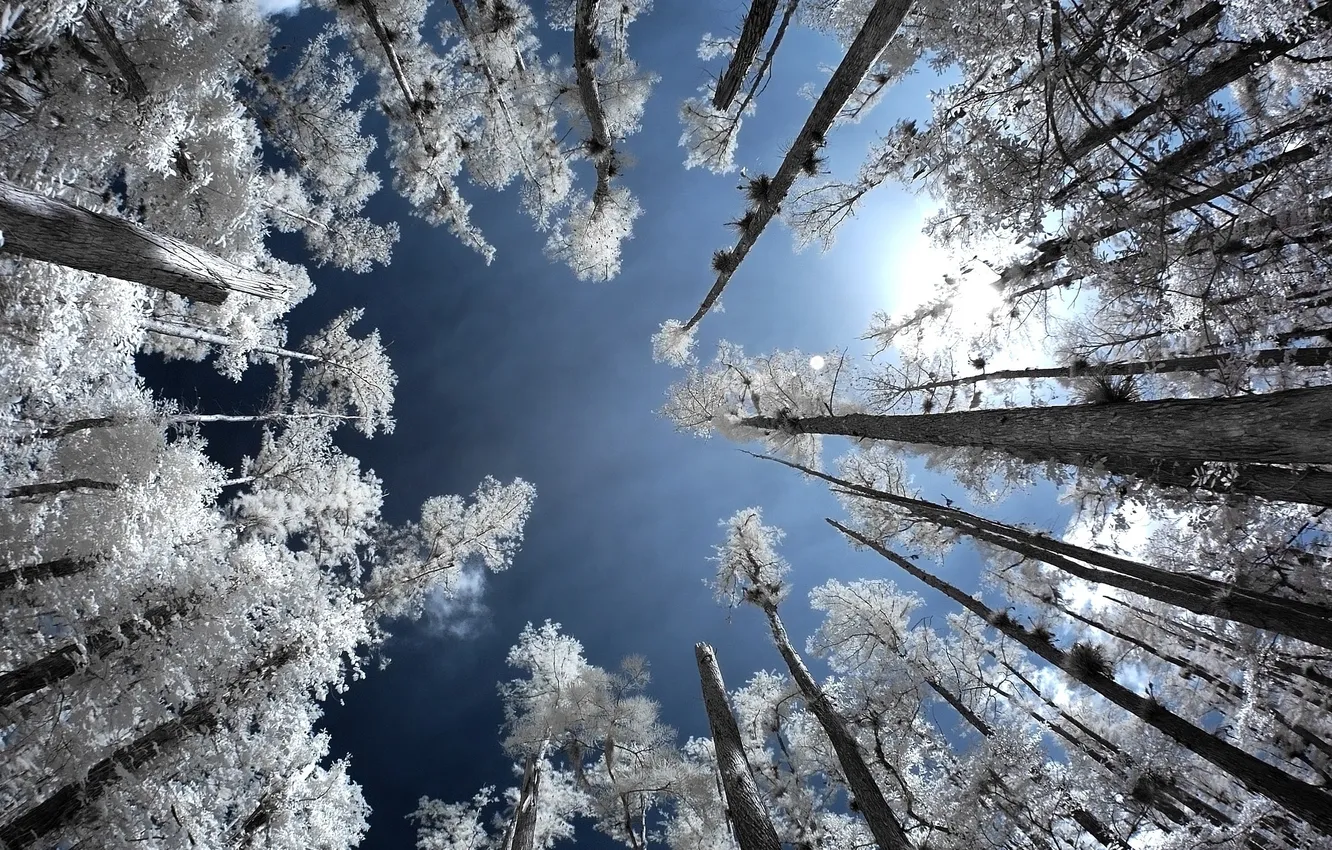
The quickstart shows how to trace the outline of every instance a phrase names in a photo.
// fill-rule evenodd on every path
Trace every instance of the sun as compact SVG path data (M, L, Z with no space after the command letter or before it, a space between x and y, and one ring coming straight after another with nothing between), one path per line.
M820 355L815 355L810 358L809 363L810 368L814 371L820 371L825 367L826 361L824 357Z

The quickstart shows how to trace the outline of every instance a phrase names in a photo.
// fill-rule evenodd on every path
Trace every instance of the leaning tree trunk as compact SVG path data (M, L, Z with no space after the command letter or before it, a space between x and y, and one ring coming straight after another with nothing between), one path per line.
M157 234L133 222L23 189L0 179L0 232L5 252L145 285L206 303L219 304L232 292L284 301L290 293L289 283L271 275L243 268L216 255L175 238Z
M104 659L118 649L131 645L142 637L162 629L187 610L187 603L183 599L174 604L156 606L147 610L142 617L120 623L117 627L93 633L80 644L67 645L15 670L0 674L0 708L6 707L29 695L59 682L75 674L91 659Z
M1332 385L1234 398L1172 399L1114 404L992 409L938 414L889 415L853 414L798 417L785 415L747 417L738 424L771 432L819 434L950 447L969 447L1002 451L1029 462L1057 462L1156 480L1155 468L1162 468L1163 486L1181 486L1179 467L1197 469L1201 463L1236 464L1240 477L1248 464L1269 473L1269 489L1292 496L1305 494L1315 504L1332 505L1332 491L1301 494L1300 479L1313 477L1320 486L1328 476L1276 464L1332 464ZM1220 492L1233 492L1236 488L1222 476L1202 475L1196 486ZM1286 482L1285 490L1276 490L1277 478Z
M847 723L815 680L791 644L774 604L768 603L763 606L775 642L793 679L804 697L808 708L818 721L828 737L838 758L849 789L881 850L912 850L912 845L903 828L887 802L865 759L858 742L848 727Z
M728 260L694 314L685 324L685 331L694 328L713 307L732 276L777 211L810 156L822 146L828 133L841 110L898 29L913 0L878 0L815 104L772 179L765 198L751 210L752 219L742 232L736 244L727 254Z
M506 830L505 838L500 850L534 850L535 844L536 828L545 744L539 752L528 755L524 761L523 778L517 803L511 820Z
M1275 596L1199 575L1178 573L978 516L959 509L882 491L832 476L795 463L765 457L829 482L845 494L858 496L898 507L919 518L1042 563L1086 581L1116 587L1200 614L1233 621L1296 638L1314 645L1332 648L1332 609L1312 603Z
M84 491L113 491L118 489L119 484L84 478L77 478L61 481L36 483L11 487L0 492L0 498L25 498L42 499L63 494Z
M695 645L696 660L699 671L704 705L708 719L725 797L726 812L740 850L781 850L782 845L759 794L744 748L739 728L728 703L724 684L715 652L706 642Z
M0 571L0 591L9 590L23 584L71 576L91 569L101 563L100 559L95 557L63 557L42 562L17 566L8 566Z
M1181 746L1226 772L1253 793L1273 800L1323 834L1332 836L1332 794L1325 789L1306 783L1184 719L1153 699L1136 694L1117 682L1112 677L1078 662L1073 653L1062 650L1043 638L1033 634L1009 617L999 615L979 600L920 568L907 559L834 520L828 519L828 523L851 539L875 551L914 577L947 596L1022 646L1119 707L1131 713Z
M0 847L13 850L46 845L43 838L74 821L97 802L113 783L148 763L161 752L172 747L191 735L210 728L216 721L214 701L208 699L197 703L176 719L166 722L116 750L93 766L82 780L62 786L40 803L0 827Z
M777 0L753 0L744 20L738 41L726 68L716 86L712 103L716 109L725 110L730 107L756 57L767 31L770 27L777 9Z

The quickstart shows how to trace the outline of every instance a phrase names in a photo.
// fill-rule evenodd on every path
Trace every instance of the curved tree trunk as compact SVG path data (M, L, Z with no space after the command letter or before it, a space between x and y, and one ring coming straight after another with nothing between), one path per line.
M909 560L829 518L828 523L853 540L875 551L927 585L939 591L1041 658L1190 751L1224 771L1253 793L1273 800L1323 834L1332 836L1332 793L1297 778L1189 722L1154 700L1136 694L1106 675L1087 669L1073 659L1071 654L1036 636L1009 618L1000 617L984 603L918 567Z
M154 233L138 224L30 191L0 179L0 228L5 252L145 285L206 303L219 304L232 292L284 301L291 291L288 283L272 275L245 269L216 255L175 238Z
M819 722L830 741L841 765L849 789L881 850L912 850L912 845L899 821L884 797L865 759L858 742L850 730L847 723L815 680L790 642L774 604L763 606L775 642L793 679L804 697L807 707Z
M695 645L696 660L699 671L704 704L714 744L725 797L727 817L740 850L781 850L782 846L759 794L745 753L739 728L729 705L719 665L713 648L704 642Z

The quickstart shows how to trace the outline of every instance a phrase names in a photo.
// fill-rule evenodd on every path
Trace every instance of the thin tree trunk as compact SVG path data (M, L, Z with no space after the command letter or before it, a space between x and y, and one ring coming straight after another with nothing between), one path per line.
M857 741L843 718L810 673L790 642L775 605L769 603L763 606L775 642L793 679L804 697L808 708L818 721L828 737L836 753L849 789L881 850L912 850L912 845L874 778Z
M727 695L715 651L707 643L699 643L694 646L704 703L713 740L724 793L727 817L740 850L781 850L781 844L757 789L744 748L739 728L727 700Z
M209 332L199 328L153 319L148 319L141 322L144 329L158 334L201 342L208 344L228 347L236 344L236 340L224 335ZM250 350L271 355L304 362L324 362L323 358L310 354L269 345L253 345Z
M99 42L124 82L129 97L140 104L147 99L149 91L147 86L134 63L124 49L112 26L95 3L89 3L84 11L83 18L96 35Z
M595 70L597 49L595 27L599 0L577 0L573 35L574 63L580 100L591 130L591 139L597 149L593 154L597 177L592 203L598 209L610 195L611 168L614 163L613 140L610 136L599 94Z
M1050 379L1113 376L1130 376L1217 371L1235 362L1259 368L1288 364L1301 367L1320 367L1332 364L1332 346L1303 348L1277 348L1248 352L1227 352L1150 360L1076 364L1068 366L1000 370L944 380L937 380L902 388L901 393L924 392L973 384L981 381Z
M1154 700L1137 695L1108 676L1088 669L1074 661L1069 653L1034 635L1009 618L1000 617L984 603L916 566L909 560L829 518L828 523L853 540L875 551L921 581L944 594L1030 651L1119 707L1129 712L1185 748L1229 774L1253 793L1275 801L1325 835L1332 835L1332 795L1326 790L1302 781L1194 725Z
M289 284L277 277L243 268L227 260L175 238L153 233L138 224L29 191L0 179L0 230L4 236L2 251L132 282L211 304L221 304L230 292L284 301L289 295Z
M99 564L100 560L94 557L64 557L56 559L0 570L0 591L8 590L24 584L75 575L91 569Z
M6 707L31 694L39 691L73 675L85 666L89 659L103 659L122 647L127 647L143 636L162 629L186 611L186 603L182 601L172 605L159 605L147 610L142 617L122 622L118 627L90 634L83 644L71 644L54 651L18 669L0 675L0 708Z
M726 110L738 93L750 67L753 63L765 36L772 23L778 5L777 0L753 0L745 17L736 47L726 68L717 84L712 102L713 106L720 110Z
M831 127L840 111L896 32L911 5L912 0L877 0L865 22L814 106L771 181L766 202L756 204L752 210L753 218L729 253L731 262L722 270L694 314L685 324L685 330L692 329L711 310L737 268L776 213L800 173L806 160L822 146Z
M73 821L95 804L108 788L125 774L131 774L148 763L161 752L190 736L210 728L216 721L214 700L205 699L192 706L178 718L162 724L116 750L91 768L84 779L61 787L37 805L32 807L0 827L0 845L10 850L20 850L45 844L42 839Z
M764 457L831 483L846 493L900 507L917 517L1053 567L1081 579L1126 590L1200 614L1239 622L1332 649L1332 611L1321 605L1260 593L1200 575L1174 572L995 521L958 509L870 488L790 462Z
M118 489L118 484L106 482L85 478L75 478L70 480L22 485L9 488L1 494L5 498L25 498L34 497L38 498L83 490L102 491L113 491Z

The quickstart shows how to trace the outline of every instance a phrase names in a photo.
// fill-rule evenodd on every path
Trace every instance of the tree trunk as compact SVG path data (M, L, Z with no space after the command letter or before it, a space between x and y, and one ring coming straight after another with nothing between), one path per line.
M213 700L203 700L193 706L176 719L162 724L120 748L91 768L84 779L61 787L40 803L0 827L0 845L9 850L20 850L45 844L42 839L72 822L97 801L107 789L125 773L132 773L149 762L162 751L180 742L190 735L207 729L216 723Z
M1086 581L1116 587L1200 614L1242 623L1332 649L1332 611L1320 605L1253 591L1200 575L1173 572L968 513L960 509L881 491L816 471L790 462L772 459L838 486L843 492L900 507L922 519L1048 565Z
M1154 466L1162 466L1163 486L1180 486L1179 464L1224 463L1257 464L1272 485L1282 475L1291 480L1283 492L1295 490L1304 470L1281 470L1272 464L1332 464L1332 385L1234 398L1174 399L1113 404L979 410L937 414L892 415L854 414L801 417L785 415L744 417L739 424L772 432L820 434L951 447L971 447L1003 451L1029 462L1054 462L1086 467L1102 466L1106 470L1155 480ZM1197 486L1229 493L1226 481L1208 481L1205 477ZM1319 485L1323 476L1308 475Z
M594 208L599 208L610 195L611 167L614 163L613 148L614 140L610 137L599 93L595 70L597 51L595 25L599 0L577 0L573 36L574 63L580 100L591 131L591 139L598 150L592 156L596 168L597 182L592 201Z
M736 47L726 68L717 84L712 102L713 106L720 110L727 110L739 90L771 24L777 10L777 0L753 0L745 17Z
M0 675L0 708L6 707L27 696L73 675L86 664L87 659L104 659L119 648L129 646L143 636L162 629L187 610L183 600L175 604L156 606L144 612L143 617L123 622L117 627L90 634L82 645L76 644L65 646L18 669Z
M113 491L118 489L118 484L85 478L76 478L63 481L53 482L46 482L17 486L6 489L1 495L5 498L38 498L83 490L104 491Z
M1332 347L1308 347L1291 349L1275 348L1256 351L1182 356L1151 360L1092 363L1080 365L1003 370L929 382L902 388L902 393L923 392L974 384L983 381L1057 379L1088 377L1150 375L1217 371L1233 363L1245 364L1257 368L1279 366L1285 364L1302 367L1320 367L1332 364Z
M781 850L782 846L758 791L745 753L740 731L730 707L718 662L713 648L704 642L695 645L696 660L699 671L704 705L714 743L717 761L725 797L726 813L740 850Z
M979 600L914 565L911 561L829 518L828 523L853 540L875 551L921 581L952 599L1014 641L1119 707L1133 714L1180 745L1229 774L1253 793L1273 800L1323 834L1332 836L1332 793L1302 781L1194 725L1154 700L1135 694L1108 676L1077 663L1071 654L1034 635L1009 618L1001 617Z
M913 0L876 0L865 22L814 106L771 181L766 202L756 204L752 211L753 219L729 253L731 262L722 270L694 314L685 324L684 329L691 330L711 310L737 268L778 210L809 156L818 150L840 111L896 32L911 5Z
M0 228L5 252L136 283L177 294L203 303L219 304L232 292L279 300L288 298L290 286L278 277L242 268L227 260L175 238L153 233L138 224L29 191L0 179Z
M793 679L804 697L808 708L818 721L828 737L836 753L849 789L881 850L912 850L912 845L874 778L855 737L824 691L820 688L791 644L775 606L770 603L763 606L775 642Z
M230 337L206 331L200 328L152 319L141 322L144 329L158 334L196 341L208 344L229 347L235 345L236 341ZM315 355L268 345L253 345L250 350L283 358L305 362L324 362L322 358Z
M148 98L148 88L134 63L129 57L111 25L95 3L89 3L84 11L83 18L96 35L99 42L124 82L129 97L137 103L141 103Z
M23 584L70 576L89 570L100 563L99 559L94 557L64 557L56 559L0 570L0 591L9 590Z
M508 828L502 850L534 850L542 773L541 769L544 758L544 744L540 752L528 755L524 762L523 778L518 799L513 816Z

